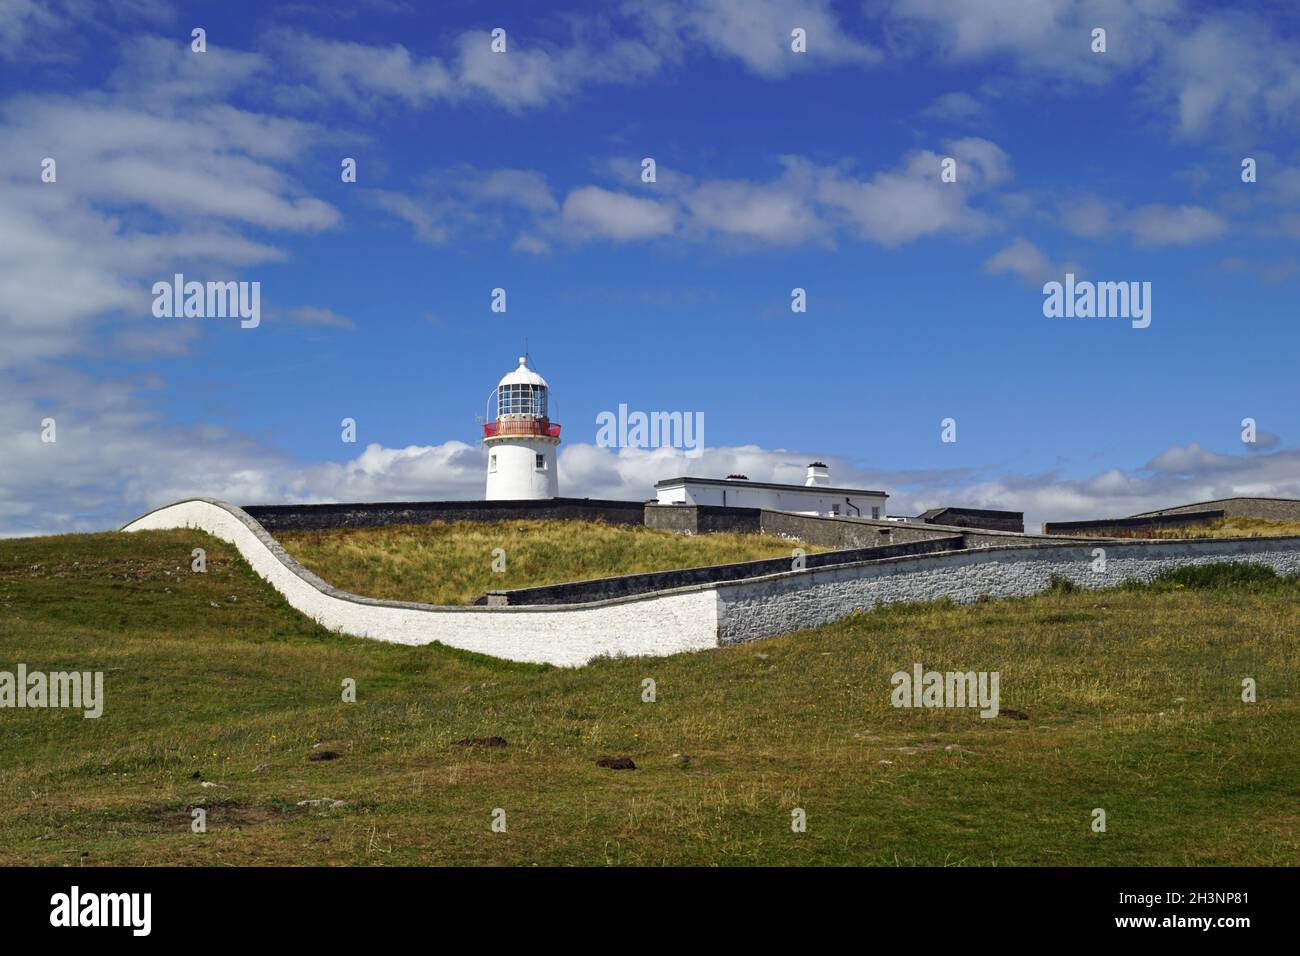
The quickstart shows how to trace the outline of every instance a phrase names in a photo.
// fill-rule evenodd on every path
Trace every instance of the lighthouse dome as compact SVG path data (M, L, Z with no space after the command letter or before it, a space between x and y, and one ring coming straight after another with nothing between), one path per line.
M498 384L498 387L513 385L530 385L544 388L548 387L546 380L540 375L527 367L527 360L526 356L520 356L518 367L503 377Z

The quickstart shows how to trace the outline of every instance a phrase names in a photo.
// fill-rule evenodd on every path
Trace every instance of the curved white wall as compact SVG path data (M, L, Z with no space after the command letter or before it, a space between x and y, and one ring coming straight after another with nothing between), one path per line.
M192 499L158 509L124 526L123 532L184 528L203 530L235 546L252 568L286 598L290 605L329 629L355 636L413 645L435 642L514 660L576 667L600 656L658 656L717 646L717 597L711 590L641 596L570 607L444 607L369 599L338 590L298 564L256 521L236 506L210 499Z
M485 498L489 500L516 500L553 498L558 496L558 480L556 468L556 443L544 439L512 438L507 440L497 439L488 443L489 462ZM545 469L536 469L536 458L539 454L543 456ZM490 459L496 455L496 466L494 471Z

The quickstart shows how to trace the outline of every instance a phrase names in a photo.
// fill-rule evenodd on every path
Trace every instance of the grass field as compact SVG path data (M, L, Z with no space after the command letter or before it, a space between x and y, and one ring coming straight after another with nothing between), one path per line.
M575 670L511 664L440 648L385 645L326 633L293 611L222 544L194 531L0 540L0 669L105 671L105 710L98 720L59 710L0 709L0 864L942 864L1295 864L1300 854L1300 585L1248 575L1229 588L1213 570L1157 586L955 606L940 604L883 609L820 629L741 646L663 659L606 660ZM974 711L893 709L889 676L915 662L932 669L999 670L1002 708L1023 711L1029 719L981 719ZM1259 702L1242 703L1239 686L1246 675L1258 680ZM190 551L208 548L209 572L190 573ZM605 756L633 758L635 771L598 768ZM191 833L191 808L206 807L208 833ZM506 747L461 746L460 739L504 737ZM357 680L357 703L339 699L344 678ZM807 812L807 832L791 832L792 808ZM1107 833L1091 832L1093 808L1107 812ZM657 681L657 702L641 702L645 678ZM490 829L495 808L506 811L507 832ZM298 806L325 797L342 805Z
M775 537L752 534L716 534L688 536L641 526L616 525L599 522L557 522L519 520L499 522L459 522L302 532L276 532L276 537L296 560L338 588L371 597L439 604L468 604L489 589L509 589L621 575L789 556L796 545L806 552L825 550ZM494 549L501 549L504 571L494 571Z
M1220 519L1204 524L1179 527L1146 529L1106 533L1100 536L1163 539L1217 538L1226 537L1254 537L1300 535L1300 522L1236 517Z

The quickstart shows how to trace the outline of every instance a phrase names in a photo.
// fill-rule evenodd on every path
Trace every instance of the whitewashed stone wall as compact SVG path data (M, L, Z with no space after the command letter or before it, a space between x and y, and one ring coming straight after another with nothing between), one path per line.
M577 667L601 656L660 656L717 646L717 600L713 591L697 589L632 597L576 606L502 607L443 607L365 598L334 588L297 563L256 521L236 506L210 499L193 499L158 509L123 527L126 532L180 528L198 528L234 545L249 564L297 609L331 630L359 637L413 645L435 642L513 660Z
M1109 587L1127 580L1148 580L1173 567L1229 561L1264 564L1281 573L1300 573L1300 537L1203 541L1105 541L992 548L881 560L773 575L740 582L709 583L618 599L566 606L445 607L365 598L334 588L298 564L258 523L238 507L211 499L193 499L158 509L123 527L123 532L193 527L233 544L254 569L297 609L331 630L360 637L414 645L436 642L512 660L578 666L602 656L660 656L758 639L831 622L878 604L934 600L946 596L960 602L1037 593L1057 574L1087 588ZM1103 575L1092 570L1095 548L1104 547L1108 564Z

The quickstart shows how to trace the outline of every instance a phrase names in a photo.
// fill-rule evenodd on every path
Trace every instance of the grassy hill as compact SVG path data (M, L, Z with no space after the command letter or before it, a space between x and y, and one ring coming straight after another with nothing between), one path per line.
M797 545L807 552L826 550L775 537L753 534L715 534L688 536L644 527L591 522L514 521L460 522L298 532L276 532L276 537L296 560L334 585L350 592L373 597L438 604L468 604L489 589L510 589L613 576L790 556ZM504 571L493 570L495 548L503 551Z
M1300 585L1246 574L1231 588L1212 570L1156 586L957 606L938 604L883 609L820 629L742 646L664 659L605 660L574 670L510 664L443 648L394 646L328 634L295 613L224 545L194 531L0 540L0 669L103 670L107 702L100 720L56 710L0 710L0 864L96 864L1294 864L1300 851ZM893 709L889 676L920 661L928 668L1000 671L1003 708L1022 711L1028 719L981 719L974 711ZM605 756L633 758L636 770L608 770L595 763ZM209 572L190 573L190 551L208 548ZM1243 676L1258 680L1259 703L1240 702ZM189 830L194 806L208 808L208 833ZM791 809L807 812L807 833L791 833ZM458 740L504 737L505 747L462 746ZM1107 833L1089 830L1094 807L1107 811ZM339 700L344 678L357 681L357 703ZM490 831L494 807L506 810L507 833ZM641 702L643 679L657 681L657 702ZM342 805L298 806L325 797Z

